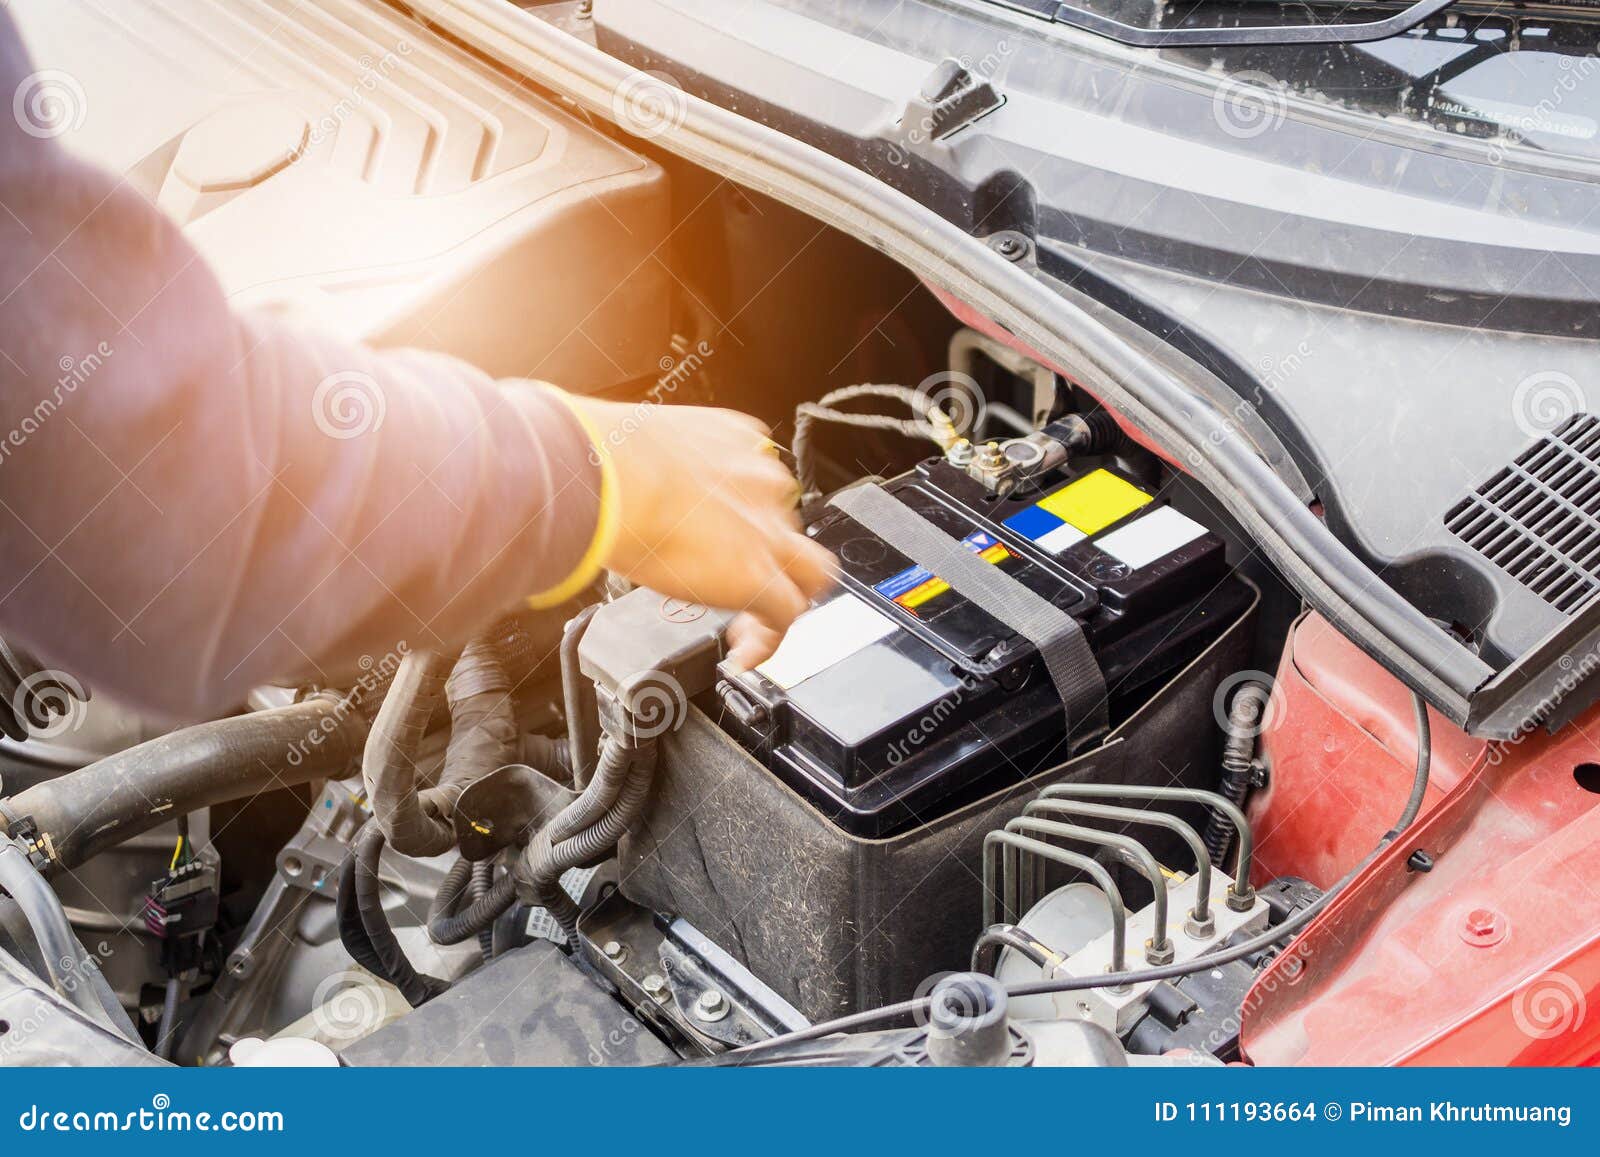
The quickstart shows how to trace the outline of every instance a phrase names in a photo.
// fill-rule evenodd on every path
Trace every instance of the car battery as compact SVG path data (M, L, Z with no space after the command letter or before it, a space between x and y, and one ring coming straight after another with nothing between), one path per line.
M796 621L774 656L751 672L722 671L723 725L782 779L847 832L882 837L938 817L1009 782L1018 782L1099 740L1097 730L1068 724L1060 695L1034 645L843 512L831 507L809 530L840 562L840 586ZM1112 467L1054 468L1003 494L941 458L883 484L893 498L1079 622L1105 680L1108 719L1114 726L1222 632L1250 600L1250 588L1231 574L1221 538Z

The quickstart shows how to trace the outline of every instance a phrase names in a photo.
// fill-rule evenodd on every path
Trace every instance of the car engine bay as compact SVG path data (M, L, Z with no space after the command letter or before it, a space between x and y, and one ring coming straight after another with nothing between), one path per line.
M676 115L672 88L619 94L612 124L478 51L459 28L382 0L241 5L152 0L135 24L109 4L16 1L16 17L42 62L71 69L110 104L143 83L136 128L77 141L180 222L235 299L384 346L419 346L632 405L640 425L664 404L718 404L760 416L800 481L799 520L839 561L838 586L797 621L775 656L748 672L726 663L728 614L606 577L555 609L482 607L486 628L458 650L411 640L303 684L259 687L228 716L168 730L5 648L0 674L25 710L0 745L0 1057L17 1064L1201 1066L1325 1059L1293 1000L1324 996L1356 949L1295 938L1330 913L1367 934L1464 841L1476 782L1523 767L1545 740L1497 759L1312 608L1239 517L1149 434L999 323L961 308L878 246L658 145ZM1560 797L1539 823L1576 823L1597 790L1566 768L1595 766L1559 747ZM346 381L327 416L340 429L381 420L381 403ZM1009 262L1032 260L1033 239L1007 227L984 241ZM206 137L233 139L232 169L206 168ZM590 18L586 5L555 4L547 18L561 28ZM252 78L229 67L243 44L264 47ZM1491 983L1522 983L1525 960Z

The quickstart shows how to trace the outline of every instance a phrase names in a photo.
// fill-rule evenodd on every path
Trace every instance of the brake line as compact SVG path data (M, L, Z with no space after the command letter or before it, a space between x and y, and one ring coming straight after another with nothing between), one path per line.
M1373 850L1313 902L1274 927L1228 947L1198 956L1193 960L1134 971L1040 981L1006 987L1007 996L1013 998L1155 982L1181 977L1250 956L1301 930L1325 910L1332 901L1391 844L1413 824L1420 812L1429 781L1431 762L1431 734L1425 699L1413 690L1412 697L1416 728L1417 750L1413 784L1402 812L1394 827L1385 833ZM884 1021L926 1012L931 1005L930 997L921 997L848 1015L731 1050L730 1055L748 1055L781 1045L800 1043L879 1024Z

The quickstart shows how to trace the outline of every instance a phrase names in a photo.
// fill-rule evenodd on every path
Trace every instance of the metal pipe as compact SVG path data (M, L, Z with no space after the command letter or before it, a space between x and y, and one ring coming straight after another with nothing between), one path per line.
M1056 799L1041 799L1028 803L1023 815L1035 815L1040 813L1073 814L1090 818L1154 826L1171 831L1188 845L1196 860L1197 900L1190 914L1192 923L1191 932L1196 935L1211 935L1210 897L1212 868L1205 842L1194 828L1170 814L1078 801L1067 801Z
M985 838L983 850L984 896L984 926L991 927L996 923L994 907L994 879L995 849L1001 849L1010 854L1025 852L1071 867L1089 876L1105 894L1111 910L1112 922L1111 970L1120 972L1126 968L1126 908L1113 880L1104 866L1091 858L1051 844L1008 831L991 831Z
M997 924L986 929L975 943L971 958L971 971L994 975L1001 949L1010 947L1043 969L1063 960L1062 956L1015 925Z
M1235 804L1215 792L1188 788L1078 783L1050 785L1041 792L1040 798L1141 799L1196 803L1225 812L1238 831L1238 844L1235 855L1234 881L1227 898L1228 906L1236 911L1246 911L1255 903L1255 893L1249 882L1253 853L1253 833L1243 811Z
M1148 962L1158 964L1170 962L1175 951L1168 933L1168 901L1165 877L1160 865L1143 845L1132 838L1091 828L1022 816L1008 822L1005 830L1019 833L1032 832L1111 848L1124 862L1145 874L1153 890L1153 934L1146 946L1145 956Z

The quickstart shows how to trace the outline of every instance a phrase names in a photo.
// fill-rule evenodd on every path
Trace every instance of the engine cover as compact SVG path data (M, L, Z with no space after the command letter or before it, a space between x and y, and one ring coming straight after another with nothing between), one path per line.
M667 180L661 168L534 96L523 85L380 0L308 5L292 0L149 0L136 6L72 0L19 0L10 6L39 70L18 100L53 101L51 132L72 150L120 173L183 226L237 304L269 306L378 344L418 346L457 354L497 376L537 377L584 391L655 376L669 336L668 274L654 254L670 230Z

